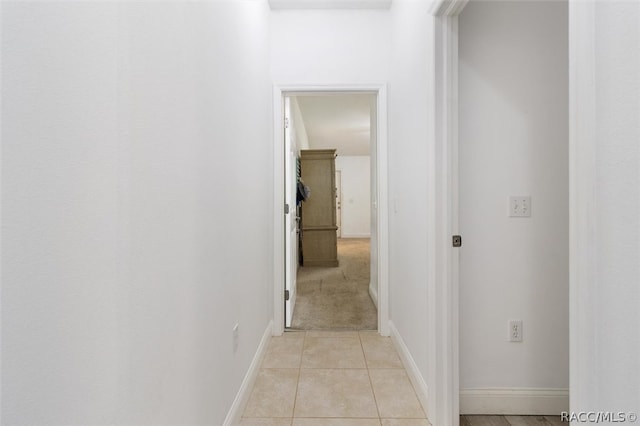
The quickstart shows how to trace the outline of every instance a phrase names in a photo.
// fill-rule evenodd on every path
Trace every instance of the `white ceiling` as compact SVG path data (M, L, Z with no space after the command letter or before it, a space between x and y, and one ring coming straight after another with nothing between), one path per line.
M310 149L337 149L337 154L344 156L369 155L370 147L370 105L375 99L375 95L369 94L321 94L296 96L306 129Z
M272 10L287 9L389 9L391 6L392 0L269 0L269 4Z

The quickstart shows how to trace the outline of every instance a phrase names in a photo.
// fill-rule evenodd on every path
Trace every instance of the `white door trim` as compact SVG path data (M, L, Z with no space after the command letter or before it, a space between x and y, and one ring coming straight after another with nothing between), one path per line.
M569 244L570 296L569 300L570 346L570 410L576 410L589 405L582 390L590 388L593 372L586 356L593 348L593 343L590 338L596 319L589 315L589 306L595 306L594 296L590 291L593 281L597 276L595 269L597 254L596 228L597 216L596 177L595 172L597 144L596 136L596 86L595 82L596 56L595 28L596 2L585 2L569 1L569 8L569 190L570 204L569 222L570 230Z
M284 167L283 94L301 92L305 93L314 92L350 93L367 92L377 95L377 131L376 150L377 164L375 176L371 178L377 178L376 194L372 194L372 208L377 209L378 257L378 331L381 335L388 336L390 332L389 325L389 291L388 268L389 263L388 234L388 165L387 118L387 94L386 84L289 85L288 85L274 85L273 94L273 130L274 134L273 145L273 195L274 203L273 214L274 264L273 335L278 336L284 332L284 254L284 190Z
M433 201L435 211L432 232L435 237L432 243L430 264L435 265L435 278L429 287L429 328L428 345L430 352L428 364L429 390L427 410L430 422L435 425L459 426L459 348L458 325L459 314L458 285L458 250L452 247L451 236L458 233L458 17L469 0L440 0L435 2L431 10L434 17L434 94L434 143L432 153L435 183Z

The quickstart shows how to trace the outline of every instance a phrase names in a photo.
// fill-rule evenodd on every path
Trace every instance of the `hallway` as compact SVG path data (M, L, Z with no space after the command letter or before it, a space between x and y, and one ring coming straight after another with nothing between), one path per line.
M253 0L169 1L4 1L0 7L1 43L1 269L0 425L239 425L246 413L245 424L426 425L445 426L456 426L459 395L465 395L462 413L513 412L610 411L640 412L640 262L640 79L640 1ZM375 136L376 150L370 150L372 232L372 280L378 283L379 329L398 345L369 331L343 330L340 335L311 330L282 334L286 306L284 244L286 203L277 170L284 171L282 94L299 91L378 93L365 119L353 118L352 134ZM345 191L346 173L342 168L342 206L358 199ZM459 248L450 243L458 234L464 242Z
M374 331L344 331L340 332L318 331L284 333L283 337L272 337L257 379L243 415L241 426L311 426L316 425L357 426L429 426L425 413L390 338L380 336Z

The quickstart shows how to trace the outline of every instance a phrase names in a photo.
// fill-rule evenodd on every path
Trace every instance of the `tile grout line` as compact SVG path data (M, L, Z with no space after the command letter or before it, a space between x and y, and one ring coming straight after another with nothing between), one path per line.
M294 396L294 400L293 409L291 415L291 424L292 426L295 418L295 410L297 402L298 393L300 381L304 351L305 346L307 337L307 331L304 331L304 335L302 339L302 347L300 351L300 359L298 367L298 372L295 392Z
M378 422L381 426L382 422L381 419L381 415L379 407L373 386L372 381L370 374L370 371L366 355L362 341L362 337L360 332L358 332L358 337L359 339L362 352L365 359L365 364L371 390L378 415Z

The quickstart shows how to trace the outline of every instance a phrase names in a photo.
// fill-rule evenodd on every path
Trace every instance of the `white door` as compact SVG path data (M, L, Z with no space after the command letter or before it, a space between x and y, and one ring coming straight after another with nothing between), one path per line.
M290 327L292 319L296 293L296 282L298 259L297 255L298 251L296 209L297 177L297 151L294 128L294 124L291 118L291 97L285 97L285 121L284 126L285 144L285 185L284 189L285 193L285 282L285 327Z
M339 238L341 238L341 208L342 200L341 202L342 197L341 184L341 170L336 170L336 176L335 180L336 188L336 214L337 236Z

